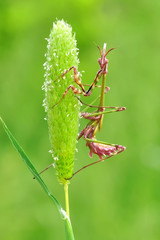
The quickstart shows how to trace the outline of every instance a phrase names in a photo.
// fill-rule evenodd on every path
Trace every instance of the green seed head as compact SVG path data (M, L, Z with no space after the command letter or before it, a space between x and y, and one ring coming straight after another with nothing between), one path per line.
M52 154L56 168L56 172L58 179L61 183L65 183L67 179L71 177L73 173L73 168L76 145L76 142L78 130L79 108L80 108L78 100L75 98L71 88L63 99L55 107L54 105L62 98L63 94L69 85L73 85L77 87L73 80L73 70L69 71L63 78L56 79L60 76L68 69L72 66L78 67L78 60L77 56L78 54L77 50L75 37L72 33L72 28L62 20L53 23L53 27L49 36L48 41L46 57L46 62L44 63L45 73L45 81L43 87L45 91L45 98L43 104L47 113L47 118L49 131L49 135L52 149Z

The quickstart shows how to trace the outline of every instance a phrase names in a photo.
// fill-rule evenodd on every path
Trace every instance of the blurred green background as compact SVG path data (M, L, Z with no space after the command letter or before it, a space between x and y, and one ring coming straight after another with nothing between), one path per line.
M122 0L68 0L10 1L0 1L0 114L39 171L52 163L52 158L48 151L50 147L47 124L44 120L45 114L42 104L44 93L41 89L44 79L44 73L43 66L47 43L44 39L48 37L53 22L57 19L63 19L72 25L78 43L80 63L79 70L85 70L82 81L87 84L92 82L99 67L97 61L99 53L93 42L102 46L104 42L108 42L108 48L116 47L116 50L109 54L109 73L107 77L107 84L111 89L106 98L106 104L116 106L127 106L127 111L106 115L103 127L97 138L104 141L122 144L128 148L125 152L108 160L102 164L96 165L82 172L73 179L70 186L70 203L72 223L76 239L99 240L156 240L160 239L160 136L159 132L160 112L159 102L160 74L159 66L160 60L160 1L136 0L132 1ZM0 125L0 238L4 240L53 239L65 239L63 223L55 207L37 183L33 181L32 176L13 147ZM64 206L64 200L63 187L57 183L54 169L50 169L42 176L52 192ZM75 170L91 161L84 141L80 140L78 147L79 151L76 156ZM88 122L82 119L80 130ZM99 92L95 88L92 98ZM97 160L96 155L92 160Z

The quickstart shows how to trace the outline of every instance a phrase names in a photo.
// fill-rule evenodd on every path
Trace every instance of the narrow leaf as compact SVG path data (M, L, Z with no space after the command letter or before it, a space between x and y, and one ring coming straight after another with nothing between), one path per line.
M69 240L75 240L73 233L72 226L70 220L67 218L65 221L65 225L66 235L66 239Z
M66 215L64 210L63 209L60 204L55 197L51 194L46 185L40 176L35 168L22 148L18 143L12 134L9 130L5 123L0 116L0 121L1 121L5 131L10 139L12 143L16 149L27 166L31 172L37 180L45 192L51 199L55 204L61 216L64 220L66 219Z
M57 208L60 214L62 219L65 221L66 237L67 240L74 240L74 237L71 223L69 218L67 215L65 209L64 211L57 199L52 195L44 182L31 162L28 157L25 153L21 146L20 146L12 134L9 130L5 123L0 116L0 122L1 120L4 129L11 141L14 146L25 163L31 172L37 180L45 192L52 201L53 201Z

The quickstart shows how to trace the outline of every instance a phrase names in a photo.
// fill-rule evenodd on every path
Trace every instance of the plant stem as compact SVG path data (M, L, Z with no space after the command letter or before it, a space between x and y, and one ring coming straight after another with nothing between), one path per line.
M65 183L64 186L65 196L65 200L66 212L68 216L69 217L70 217L69 210L69 200L68 187L68 183Z

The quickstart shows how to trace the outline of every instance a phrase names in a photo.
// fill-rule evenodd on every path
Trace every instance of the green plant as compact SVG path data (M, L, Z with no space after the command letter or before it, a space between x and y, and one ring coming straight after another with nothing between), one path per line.
M69 215L69 208L68 189L69 179L73 175L73 171L74 159L78 129L79 111L80 105L78 101L74 96L72 92L69 93L64 100L60 104L55 107L52 106L59 101L61 97L66 89L73 81L70 73L65 76L61 81L57 78L67 69L71 66L75 66L78 67L78 60L77 55L78 55L75 37L72 33L72 28L62 20L57 22L53 24L53 28L50 33L49 38L46 39L48 43L47 47L46 60L44 64L45 72L45 81L43 87L45 91L44 107L47 114L48 127L51 145L51 150L56 170L56 174L58 179L60 183L64 184L65 195L66 203L66 209L68 217Z
M53 156L58 180L63 184L68 183L66 179L71 177L73 173L73 169L74 157L76 145L76 141L78 130L79 108L79 102L74 96L72 92L69 92L65 98L60 104L53 108L53 106L62 96L67 87L73 83L71 72L66 75L63 79L59 80L58 77L67 69L71 66L75 66L78 67L78 60L77 56L78 54L77 50L75 37L72 33L72 28L62 20L57 22L53 24L53 28L47 41L48 41L46 57L46 61L44 65L45 71L45 81L43 87L45 91L44 107L47 114L48 127Z
M45 91L45 98L43 104L47 113L48 126L53 158L56 170L57 177L60 183L64 185L66 206L66 212L62 207L55 197L50 192L46 185L29 159L2 119L0 119L5 130L11 141L23 160L27 165L29 169L46 193L55 204L61 216L65 223L66 235L66 240L73 240L74 238L73 232L69 215L69 207L68 188L69 180L66 180L71 177L73 173L73 167L78 129L79 109L80 104L76 98L74 98L73 93L69 93L63 102L58 106L54 108L52 107L63 93L67 87L72 81L71 75L69 73L68 75L60 86L59 81L53 81L66 69L73 65L78 67L78 61L77 54L78 56L75 37L72 33L72 28L62 20L53 24L53 28L47 41L48 41L46 57L46 62L44 65L45 71L45 81L43 87Z
M50 143L51 141L51 151L54 162L51 166L55 166L57 178L60 184L64 185L66 211L64 210L58 201L50 192L46 185L25 153L11 133L2 119L0 119L5 130L14 146L32 173L44 190L45 192L55 204L60 214L61 218L65 221L66 237L67 240L74 240L74 237L71 223L69 215L69 207L68 184L70 183L70 179L78 172L92 165L103 161L125 150L125 147L116 144L112 144L96 140L95 136L99 128L100 131L102 125L104 114L126 110L124 107L104 107L104 102L105 94L110 88L105 86L106 75L108 71L108 60L106 56L113 48L106 51L106 44L104 44L103 50L98 46L101 56L99 60L100 70L98 71L95 79L87 91L85 91L84 86L79 78L78 70L78 55L75 37L72 33L72 28L62 20L54 23L49 38L45 39L48 41L46 57L46 62L44 63L45 75L45 81L42 89L45 90L45 98L43 102L47 116L46 117L48 124ZM89 146L91 158L93 153L98 155L100 159L83 167L74 173L73 169L74 165L74 158L77 138L80 104L81 103L89 107L98 109L92 113L88 113L83 110L81 116L90 121L78 136L78 140L83 136L87 146ZM82 102L75 94L82 94L85 96L89 96L94 87L100 87L101 89L101 95L94 102L100 98L100 101L98 106L89 105ZM101 77L102 79L102 85L98 86L97 83ZM71 72L72 68L74 72L74 82L72 79ZM111 109L106 112L106 108ZM70 87L72 91L69 91Z

